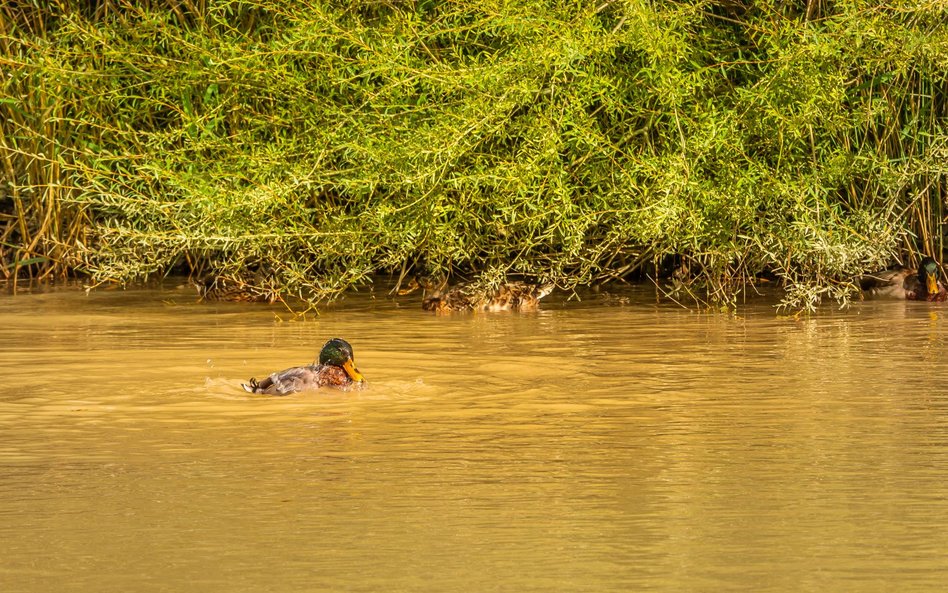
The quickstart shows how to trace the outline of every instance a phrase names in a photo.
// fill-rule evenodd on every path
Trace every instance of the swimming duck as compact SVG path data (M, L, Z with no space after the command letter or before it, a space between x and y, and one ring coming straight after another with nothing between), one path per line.
M212 301L251 302L265 302L271 304L281 300L278 294L265 288L261 278L249 280L212 276L192 281L198 290L199 296L199 302Z
M865 276L860 279L860 285L863 291L874 297L884 298L941 302L948 300L948 292L943 284L938 280L939 268L937 262L931 257L924 257L918 270L900 266Z
M265 379L259 382L254 378L242 386L246 392L276 395L286 395L300 391L317 389L325 386L348 390L354 387L360 388L364 385L365 379L355 366L351 344L342 339L333 337L322 348L319 355L318 363L301 367L295 367L271 374Z
M422 302L422 309L442 313L460 311L532 311L538 307L539 300L548 295L554 287L552 283L538 285L517 281L501 283L497 288L485 290L476 288L468 284L461 284L446 289L443 281L440 287L432 289L432 293L424 296ZM432 283L412 279L405 290L400 290L398 294L406 294L420 287L426 290L432 288Z

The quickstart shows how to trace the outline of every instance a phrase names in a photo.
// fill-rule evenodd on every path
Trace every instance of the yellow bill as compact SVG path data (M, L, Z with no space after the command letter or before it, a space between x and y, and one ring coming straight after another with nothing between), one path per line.
M354 364L354 360L350 359L343 364L343 367L347 374L353 381L360 382L364 382L365 380L364 376L355 368Z

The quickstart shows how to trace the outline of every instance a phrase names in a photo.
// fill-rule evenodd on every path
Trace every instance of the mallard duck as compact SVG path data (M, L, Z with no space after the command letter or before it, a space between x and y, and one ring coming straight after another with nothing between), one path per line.
M247 302L264 302L272 304L280 299L279 295L263 286L262 277L251 280L238 279L226 277L219 277L211 275L200 280L193 280L199 294L199 302L212 301Z
M432 292L423 297L422 306L424 310L442 313L458 311L531 311L537 308L540 300L551 292L554 286L550 283L538 285L517 281L505 282L493 289L483 290L468 284L460 284L447 289L441 281L440 287L432 288L433 283L411 279L406 289L400 290L398 294L406 294L420 287Z
M860 279L860 285L863 291L874 297L883 298L940 302L948 300L948 292L945 287L938 279L939 267L936 261L930 257L924 257L918 270L900 266L865 276Z
M241 384L246 392L276 395L285 395L300 391L317 389L324 386L338 388L346 390L364 385L365 379L355 366L351 344L342 339L333 337L322 348L319 355L318 363L301 367L295 367L271 374L265 379L259 382L252 377L247 384Z

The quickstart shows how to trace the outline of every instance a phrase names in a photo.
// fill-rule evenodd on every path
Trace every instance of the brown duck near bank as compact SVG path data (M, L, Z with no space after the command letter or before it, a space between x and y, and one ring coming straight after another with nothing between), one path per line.
M272 304L282 300L278 294L263 287L263 278L255 276L252 280L248 279L237 279L230 277L207 276L199 280L191 280L197 289L199 296L199 302L225 301L230 302L260 302Z
M936 261L931 257L924 257L918 270L899 266L864 276L860 280L860 287L868 295L875 298L940 302L948 301L948 292L945 287L938 279L939 267Z
M426 293L421 304L424 310L442 313L465 311L532 311L537 309L540 299L550 294L555 285L549 283L540 285L517 281L505 282L493 289L478 289L468 284L460 284L450 288L442 287L432 288L432 283L412 278L405 289L399 290L401 296L423 287Z
M365 379L355 366L351 344L342 339L334 337L322 347L317 363L300 367L295 367L271 374L259 383L255 378L251 378L247 384L241 384L246 392L276 395L286 395L300 391L313 390L323 387L331 387L347 390L364 385Z

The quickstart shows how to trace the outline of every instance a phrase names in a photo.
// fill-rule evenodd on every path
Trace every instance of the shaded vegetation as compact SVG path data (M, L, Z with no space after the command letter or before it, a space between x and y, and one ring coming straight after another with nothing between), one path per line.
M318 300L368 282L377 271L447 273L496 282L507 274L556 282L562 287L666 272L678 288L717 303L733 304L748 280L765 273L785 284L787 305L808 308L826 297L845 301L853 292L853 276L922 251L942 258L948 157L948 9L933 1L678 1L434 0L365 2L273 0L60 0L0 3L0 170L0 274L43 276L80 272L100 281L130 281L175 270L233 278L262 277L262 289Z

